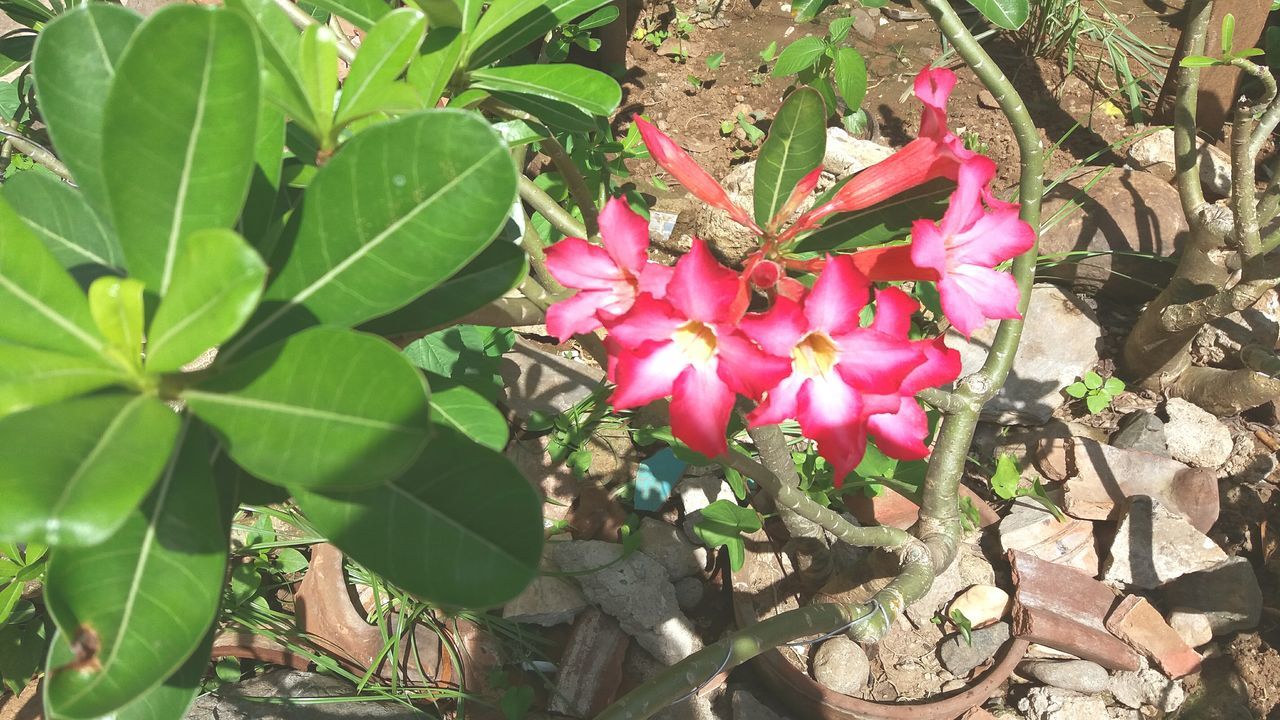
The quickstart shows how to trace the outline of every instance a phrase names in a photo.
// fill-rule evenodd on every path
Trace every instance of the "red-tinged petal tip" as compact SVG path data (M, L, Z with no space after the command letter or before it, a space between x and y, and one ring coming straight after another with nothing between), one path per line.
M736 396L720 378L713 363L700 366L690 366L682 372L675 382L671 405L671 425L673 434L693 450L709 457L716 457L727 451L726 430Z
M581 291L575 295L550 306L546 313L546 325L549 333L558 338L560 342L564 342L574 335L588 333L602 326L596 311L610 300L610 294L598 291Z
M687 318L714 325L734 325L742 316L750 299L745 284L737 273L725 267L718 262L700 239L694 237L691 249L677 261L673 275L667 286L666 299Z
M605 248L615 261L617 265L635 275L639 274L648 260L647 251L649 244L649 235L648 222L641 216L633 211L623 198L610 198L598 215L601 238Z
M607 290L612 289L616 284L625 280L625 276L607 251L580 238L566 238L546 248L545 252L547 269L558 282L566 287L578 289Z
M852 258L846 255L838 255L829 260L808 295L804 305L804 312L811 329L825 332L832 335L841 334L859 326L859 313L869 300L870 281L856 268Z

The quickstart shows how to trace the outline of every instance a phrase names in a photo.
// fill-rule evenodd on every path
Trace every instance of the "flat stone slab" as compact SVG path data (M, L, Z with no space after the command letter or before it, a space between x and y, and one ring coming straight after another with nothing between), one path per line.
M1146 599L1136 595L1130 595L1122 600L1106 619L1106 628L1159 665L1166 674L1175 679L1199 671L1202 657L1187 645L1178 634Z
M1209 569L1226 560L1227 555L1213 540L1197 529L1181 514L1146 496L1132 497L1121 519L1103 567L1103 579L1142 589L1155 589L1186 574Z

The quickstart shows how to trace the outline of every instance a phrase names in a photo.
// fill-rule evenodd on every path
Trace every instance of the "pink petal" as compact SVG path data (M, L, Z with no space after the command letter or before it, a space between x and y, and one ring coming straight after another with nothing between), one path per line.
M604 246L619 267L624 268L634 274L638 274L648 261L647 252L649 241L648 223L643 217L631 210L626 201L620 198L610 198L598 215L601 238Z
M856 268L874 282L886 282L910 280L937 280L937 271L932 268L919 266L913 261L911 245L895 245L897 246L879 247L859 251L851 255ZM927 219L920 222L932 225Z
M918 303L909 295L900 289L891 287L880 290L875 294L876 306L875 317L871 325L871 329L890 336L906 338L911 328L911 317L919 307Z
M612 289L618 282L625 282L625 276L607 251L580 238L566 238L546 248L546 262L548 270L558 282L568 288L585 289Z
M961 356L958 350L946 346L943 337L940 336L931 340L914 342L913 345L924 353L925 361L911 372L902 382L902 393L912 395L927 387L940 387L956 380L962 370Z
M638 407L671 394L677 378L689 366L682 351L673 343L654 342L634 350L623 348L614 353L617 359L613 370L616 386L609 403L618 409L624 409Z
M819 453L833 466L835 480L837 484L858 465L865 451L866 438L861 399L856 391L834 376L814 377L802 386L798 395L798 418L804 435L816 441Z
M603 325L596 313L599 308L613 299L611 292L587 290L552 305L546 311L546 323L548 332L563 342L575 335L589 333Z
M953 236L969 228L983 215L982 194L996 174L995 162L984 156L976 155L960 166L957 181L957 189L951 195L948 207L939 225L943 234L947 236Z
M969 230L952 238L949 259L951 264L966 264L992 267L1027 251L1035 244L1035 233L1030 226L1019 218L1016 208L1003 208L986 214L976 221Z
M871 415L868 420L868 430L875 438L878 449L890 457L902 460L912 460L921 459L929 455L924 440L928 433L928 423L926 414L914 399L902 396L899 409L894 413Z
M929 220L917 220L912 223L910 251L910 256L914 265L932 271L936 277L941 277L946 274L948 265L948 251L945 237L941 232L937 224Z
M823 331L831 335L841 334L859 326L859 313L869 300L869 281L855 266L852 258L846 255L831 258L816 281L804 304L804 313L809 322L810 329Z
M917 76L914 82L914 91L916 96L926 106L922 112L920 135L924 137L939 137L947 132L946 118L945 114L947 101L957 81L956 75L951 70L944 68L925 68Z
M785 420L796 418L798 411L798 393L808 378L797 373L791 375L784 379L776 386L768 390L762 403L748 415L748 423L752 427L781 423Z
M792 363L789 350L782 354L770 354L763 351L743 334L731 331L727 328L717 328L717 351L719 375L732 390L752 399L757 399L791 374Z
M711 324L735 324L745 310L745 303L748 299L745 286L738 274L717 262L701 239L693 238L691 250L677 261L673 275L667 286L666 300L688 318Z
M1018 308L1020 293L1012 276L992 269L969 265L956 267L938 283L942 310L959 332L968 337L989 319L1015 319L1021 317Z
M654 161L672 175L696 197L708 204L726 211L734 221L761 235L759 229L746 211L734 204L722 186L715 180L669 137L641 117L636 116L634 120L640 131L644 143Z
M794 278L785 276L779 279L777 286L776 291L779 298L785 298L798 303L802 302L808 292L808 288L799 281Z
M865 393L878 394L892 394L897 393L903 381L924 359L923 353L910 342L865 329L859 329L834 338L840 349L840 358L836 366L837 371L846 381Z
M665 297L666 289L673 274L674 269L672 267L648 261L642 268L638 277L638 287L640 292L649 294L660 299Z
M778 356L788 357L796 345L809 329L809 324L800 305L796 302L785 298L778 298L767 312L747 314L739 323L740 330L750 338L758 343L765 351Z
M635 300L629 311L617 318L604 317L608 332L621 346L635 349L644 343L654 341L668 341L679 327L688 320L667 302L642 293Z
M671 405L671 425L673 434L692 449L709 457L715 457L727 451L726 430L736 395L720 379L714 363L707 363L700 366L689 366L676 379Z

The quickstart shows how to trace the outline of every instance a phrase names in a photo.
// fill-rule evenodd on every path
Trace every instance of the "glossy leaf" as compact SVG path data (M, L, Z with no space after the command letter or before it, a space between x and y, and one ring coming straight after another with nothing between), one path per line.
M147 348L147 369L152 372L169 372L177 370L207 350L221 343L238 331L255 309L264 287L267 269L261 258L239 235L229 230L205 230L191 234L175 262L173 287L160 303L150 329Z
M0 38L0 76L8 75L24 66L30 61L36 37L33 33L21 33L19 34L9 34Z
M176 414L162 402L148 396L112 394L73 399L11 415L0 420L0 491L6 499L0 506L0 535L4 540L35 542L52 545L93 545L111 536L148 492L170 457L180 424Z
M866 94L868 78L867 71L864 59L858 51L852 48L841 48L836 51L834 62L834 80L837 87L848 108L852 111L857 110L861 105Z
M356 26L364 30L369 30L381 18L391 11L390 7L380 0L312 0L312 4L318 8L346 19Z
M120 368L106 365L100 358L67 355L4 342L0 342L0 417L44 404L56 402L104 387L126 381L130 377Z
M471 48L469 67L479 68L505 58L542 36L558 25L567 22L607 4L608 0L498 0L492 2L479 20L469 44Z
M539 64L535 65L505 66L473 71L470 76L473 86L491 90L528 94L570 104L586 112L598 115L609 115L616 109L621 100L621 90L617 81L602 72L574 64Z
M41 23L48 23L53 17L53 11L37 0L0 0L0 11L11 19L28 27L34 27Z
M509 439L509 428L503 414L480 394L463 385L455 385L434 391L430 400L433 422L450 427L482 446L499 451L505 447Z
M40 239L64 268L71 270L84 267L117 269L123 267L123 257L114 236L87 203L83 190L78 190L45 173L25 172L16 175L3 183L3 195L26 224Z
M494 91L492 96L504 103L532 115L552 128L574 132L591 132L598 129L598 122L593 116L570 104L538 96L508 92Z
M183 394L193 411L223 436L229 456L251 473L273 483L316 488L359 488L379 484L399 475L418 455L428 435L427 390L421 375L386 340L346 330L325 327L308 330L248 357Z
M130 274L143 280L149 291L162 297L169 289L175 260L186 237L196 230L232 226L240 213L254 164L254 141L259 99L258 51L248 22L237 12L177 4L160 9L139 30L120 60L104 114L104 132L112 140L103 146L104 175L115 224Z
M407 75L407 79L417 91L424 107L434 107L438 102L457 69L465 49L466 37L459 28L448 26L432 26L421 48L421 53L412 60Z
M50 715L92 719L120 708L156 686L180 668L201 643L217 611L226 561L227 539L217 508L217 494L207 465L211 450L205 434L184 426L179 447L145 502L129 514L123 525L102 543L86 548L58 547L51 556L45 590L46 607L71 648L80 648L75 667L52 668L46 679L46 705Z
M93 322L86 296L53 256L27 227L4 199L0 197L0 339L6 339L39 348L75 355L101 355L106 345Z
M353 325L400 308L460 270L486 247L505 221L515 197L515 167L495 131L475 114L451 110L431 110L372 127L345 144L339 153L319 171L310 186L301 224L290 254L265 294L263 306L246 334L229 346L232 354L270 328L275 333L316 323Z
M822 164L825 152L826 134L825 120L827 113L825 104L818 92L808 88L800 88L788 96L779 110L759 153L754 176L754 212L757 223L764 227L787 202L797 184Z
M108 275L99 278L93 282L89 289L88 295L91 313L100 332L106 339L114 355L120 359L126 368L141 368L144 315L143 286L139 280Z
M541 504L531 485L501 453L479 446L449 428L439 426L419 461L405 474L386 485L359 493L323 494L293 487L296 502L316 528L356 561L428 602L471 608L495 606L516 596L536 575L542 544Z
M1029 16L1029 0L970 0L970 4L974 6L982 15L998 27L1008 30L1016 30L1024 24Z
M332 126L334 101L337 90L337 75L338 55L336 35L326 25L310 25L303 30L298 47L297 70L307 108L308 116L315 124L313 130L317 138L327 142Z
M810 21L817 17L822 11L831 5L834 4L835 0L800 0L793 4L793 9L797 23L805 23ZM870 7L872 2L880 3L876 7L884 4L888 0L862 0L862 5Z
M119 5L104 3L87 3L51 21L40 33L34 50L33 67L38 87L37 95L41 114L60 157L72 172L90 207L109 224L109 206L103 162L103 118L108 92L118 63L130 38L142 21L138 14Z
M242 11L252 19L259 36L265 70L263 74L263 93L265 101L278 107L313 135L320 135L318 119L313 116L307 94L299 77L299 55L300 34L287 15L273 0L226 0L227 7ZM325 108L325 118L330 117L331 105Z
M826 221L821 229L799 241L796 250L802 252L817 252L870 246L907 238L913 221L923 218L940 218L955 184L945 181L934 181L911 191L897 195L874 207L855 212L836 215Z
M378 103L379 93L399 77L419 49L426 27L426 16L414 8L400 8L386 15L375 24L363 41L343 85L342 93L336 113L335 125L342 126L354 119L380 109Z
M772 76L781 77L794 74L811 66L822 54L825 49L825 45L820 37L808 36L795 41L782 50L772 71Z

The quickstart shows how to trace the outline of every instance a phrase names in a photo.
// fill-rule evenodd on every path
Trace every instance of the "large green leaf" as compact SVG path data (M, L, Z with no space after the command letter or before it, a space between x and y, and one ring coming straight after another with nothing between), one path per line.
M502 296L522 281L528 269L527 255L518 245L500 240L494 242L466 266L435 288L404 307L389 314L369 321L360 326L362 330L386 336L392 336L433 329L456 320Z
M27 227L6 201L0 196L0 339L6 339L39 348L77 355L100 355L105 349L105 343L94 324L86 296L53 256Z
M130 376L120 368L105 365L99 358L67 355L0 341L0 417L48 403L55 402L110 385L125 382Z
M309 188L297 237L249 330L227 348L233 354L255 338L261 346L266 328L276 333L316 323L353 325L398 309L451 276L479 254L501 228L515 198L515 166L496 132L476 114L452 110L431 110L372 127L351 140L317 174Z
M500 604L517 595L537 573L542 544L542 523L540 502L531 485L502 454L474 443L449 428L439 427L419 460L407 473L386 485L363 492L338 494L321 494L293 487L296 501L315 527L358 562L429 602L477 609Z
M113 218L130 274L143 280L149 290L162 297L168 290L181 245L189 234L199 229L231 227L241 212L254 164L254 144L259 98L258 48L249 22L238 12L190 5L172 5L157 11L139 30L121 58L104 113L104 133L111 140L102 147L103 167Z
M779 55L772 72L775 77L781 77L795 74L811 66L823 53L826 47L821 38L816 36L808 36L799 39L786 47Z
M81 267L118 269L123 267L123 257L114 236L89 206L83 193L45 173L23 172L6 181L3 186L3 195L26 224L41 240L63 267L73 271Z
M182 394L192 409L224 437L229 455L251 473L273 483L320 488L359 488L379 484L399 475L419 454L429 433L426 385L419 373L384 339L336 328L322 327L308 330L256 353Z
M172 288L159 305L148 335L146 365L150 372L175 371L238 331L256 307L264 286L267 268L254 249L232 230L204 230L191 234L175 262Z
M390 12L391 8L381 0L311 0L311 4L318 8L345 18L361 29L368 30L382 17Z
M471 49L468 67L479 68L505 58L548 32L555 27L607 4L610 0L494 0L480 18L469 44Z
M380 109L378 101L382 92L396 80L416 54L426 28L426 16L414 8L399 8L380 19L367 34L344 82L341 96L336 113L335 125L342 126L355 119Z
M6 500L0 504L0 539L56 545L92 545L102 541L118 529L150 489L170 457L179 426L177 414L155 398L138 395L114 394L77 398L0 418L0 492Z
M434 107L440 99L458 67L465 49L466 36L457 27L443 26L432 26L422 45L420 54L412 60L407 75L407 79L418 93L424 107Z
M945 180L938 180L895 196L871 208L850 213L839 214L827 219L819 230L799 241L795 250L802 252L821 252L878 245L889 241L907 239L913 221L923 218L939 218L955 185Z
M473 71L471 75L472 85L480 88L534 95L570 104L586 112L601 115L608 115L616 109L621 100L621 90L617 81L602 72L577 65L567 64L540 64L536 65L504 66Z
M252 19L259 36L265 68L263 76L263 94L266 101L277 106L314 135L319 135L319 119L313 116L307 95L298 73L298 61L300 33L280 6L273 0L227 0L227 6L242 11Z
M509 439L509 429L505 417L496 407L477 392L464 385L454 385L433 391L430 402L434 422L448 426L483 446L500 451L505 447Z
M757 223L764 227L787 202L799 181L821 165L825 152L826 133L825 122L827 112L821 95L813 89L801 87L789 95L779 110L759 153L754 176L754 210Z
M8 75L24 66L30 61L35 40L38 35L28 32L17 34L8 34L0 38L0 76Z
M518 93L493 91L493 97L517 109L532 115L544 123L556 129L578 132L591 132L600 128L596 118L572 105L540 96Z
M974 6L985 17L997 26L1007 30L1016 30L1024 24L1029 16L1029 0L970 0L970 4Z
M218 511L218 498L209 468L210 447L207 435L185 423L179 447L145 502L128 516L123 526L102 543L86 548L58 547L51 556L45 589L46 607L64 638L64 647L51 651L51 658L76 657L72 666L51 667L46 678L46 709L50 715L71 718L98 718L122 707L164 682L186 662L203 640L217 611L226 562L227 537Z
M142 21L139 15L118 5L94 2L85 4L53 20L40 33L34 50L33 67L38 87L37 95L41 114L60 157L72 172L90 205L105 220L109 220L109 206L103 164L103 112L116 66L131 36Z
M11 19L28 27L34 27L40 23L47 23L54 18L51 9L37 0L0 0L0 12L7 16Z

